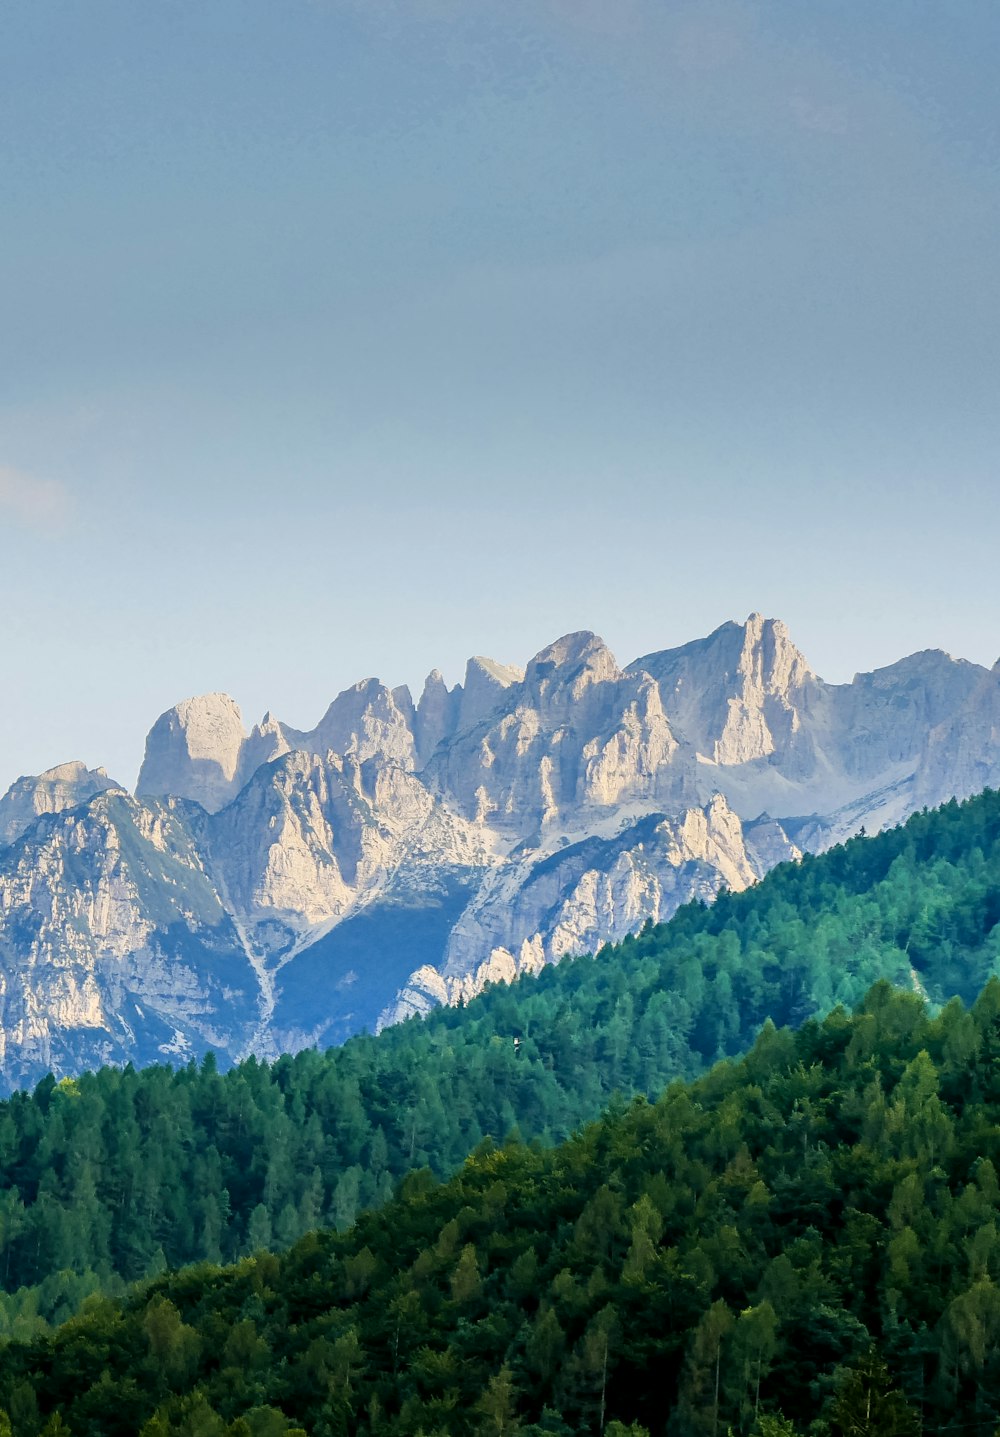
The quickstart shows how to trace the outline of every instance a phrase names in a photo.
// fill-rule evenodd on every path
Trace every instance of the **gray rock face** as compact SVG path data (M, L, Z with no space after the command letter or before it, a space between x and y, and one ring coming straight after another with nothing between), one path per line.
M325 759L302 752L294 752L259 770L237 799L206 826L210 868L259 955L284 957L304 939L310 939L379 892L403 864L477 867L489 862L490 850L481 833L448 809L407 769L378 755L363 761L329 752Z
M504 665L482 656L477 655L469 659L463 684L459 688L459 702L455 730L465 731L477 725L500 707L507 691L513 686L521 683L525 677L524 670L512 665Z
M247 737L239 708L227 694L214 693L185 700L159 717L147 737L144 759L137 783L137 794L142 795L185 797L199 802L210 811L217 811L238 792L241 754Z
M239 707L225 694L213 694L186 700L163 714L150 731L136 789L138 794L184 796L201 804L210 814L218 811L234 798L262 765L293 751L322 756L331 751L363 761L376 755L412 770L416 763L415 710L406 687L391 691L375 679L367 679L338 695L314 730L302 732L280 723L269 714L247 735Z
M248 732L235 702L220 694L185 701L159 718L149 736L135 800L102 773L71 764L16 783L0 803L0 1080L8 1084L106 1061L182 1056L213 1046L231 1057L331 1041L451 1001L669 917L684 901L750 885L777 863L906 816L915 809L1000 782L1000 674L931 651L838 686L820 680L779 623L754 615L689 645L651 654L622 670L599 637L570 634L540 651L523 670L476 657L453 689L434 671L415 706L408 691L368 679L339 695L313 730L296 731L269 715Z
M693 764L694 783L702 798L720 790L744 819L766 811L781 820L812 815L814 840L821 846L847 837L863 824L871 831L902 819L922 802L941 803L953 795L959 776L948 759L932 764L928 747L931 734L942 724L972 722L966 707L982 685L987 670L937 651L920 652L884 669L856 676L849 685L829 685L819 679L792 644L783 624L751 615L745 625L727 624L706 639L640 659L629 671L647 670L658 677L664 708L682 742L683 757Z
M0 854L0 1072L7 1087L49 1071L65 1072L107 1061L161 1062L165 1056L184 1058L213 1046L235 1057L233 1035L251 1027L258 1011L258 984L241 950L233 923L203 865L184 804L174 800L141 803L118 791L107 791L81 807L41 817L24 840Z
M82 762L71 762L53 768L38 776L28 776L18 779L0 800L0 847L13 843L43 814L56 813L79 806L100 792L120 786L110 779L104 769L88 770Z
M422 694L416 709L414 725L414 740L418 763L422 767L432 755L439 744L453 735L458 725L461 695L461 687L449 691L440 670L435 669L427 676Z
M529 664L522 682L509 685L498 708L436 750L424 774L426 781L470 820L488 826L509 840L524 839L552 829L568 818L574 825L583 809L599 812L631 800L648 801L677 787L669 762L677 749L654 682L647 674L627 675L620 671L606 646L592 634L574 634L541 651Z
M318 754L331 751L363 761L377 755L411 769L415 766L416 752L413 726L414 712L409 693L405 688L390 691L376 679L367 679L342 693L335 699L316 728L308 733L301 734L287 728L284 732L290 747Z
M650 673L659 683L662 702L679 734L701 755L717 765L738 766L780 752L786 765L801 742L805 719L820 690L812 670L790 640L785 624L753 614L744 625L727 623L707 638L676 649L648 655L632 664L631 671Z
M937 703L934 713L943 715L922 739L919 763L913 788L913 807L930 806L950 796L961 798L972 796L987 787L1000 788L1000 664L999 660L990 672L977 671L978 682L971 684L964 703L949 712L947 704Z
M481 656L474 656L468 661L464 683L449 691L439 670L434 669L427 679L416 712L414 729L419 766L424 767L439 745L452 739L456 733L468 731L502 706L506 691L523 680L524 671L513 666L499 664Z
M568 955L590 952L637 931L647 920L660 921L694 898L710 901L723 885L738 892L757 880L758 866L747 845L743 825L720 795L703 809L692 809L673 819L652 812L606 837L592 836L551 850L516 853L505 866L493 869L451 932L443 967L426 965L412 974L404 989L380 1016L380 1027L444 1002L456 1003L474 996L488 982L509 981ZM769 855L774 861L801 856L798 848L775 835Z

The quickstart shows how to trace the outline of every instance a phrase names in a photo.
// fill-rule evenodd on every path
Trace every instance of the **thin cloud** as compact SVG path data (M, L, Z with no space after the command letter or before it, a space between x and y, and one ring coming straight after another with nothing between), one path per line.
M50 529L62 526L68 518L71 502L68 490L56 481L37 478L10 466L0 465L0 521L7 517L39 529Z

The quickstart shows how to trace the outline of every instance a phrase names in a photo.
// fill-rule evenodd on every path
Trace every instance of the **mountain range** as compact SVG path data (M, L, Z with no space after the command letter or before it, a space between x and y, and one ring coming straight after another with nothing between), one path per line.
M212 1048L231 1059L331 1043L452 1001L669 917L683 902L749 886L776 864L1000 781L1000 672L927 650L839 686L820 680L779 622L753 615L687 645L649 654L621 669L603 642L590 632L567 635L540 651L523 670L476 657L453 689L434 671L419 698L370 678L339 695L312 731L297 731L269 715L248 731L233 699L218 693L185 700L153 724L134 795L99 770L71 763L16 782L0 802L0 1074L6 1086L107 1062L181 1060Z

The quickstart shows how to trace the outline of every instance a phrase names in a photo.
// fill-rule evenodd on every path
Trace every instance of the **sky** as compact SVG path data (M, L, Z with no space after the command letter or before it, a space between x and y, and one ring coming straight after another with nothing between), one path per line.
M199 691L230 691L251 723L268 708L298 728L312 727L337 691L370 674L418 689L433 666L454 683L473 652L520 664L564 631L595 629L624 662L758 611L783 619L816 671L834 682L929 646L991 665L1000 654L1000 108L996 88L1000 9L996 1L724 0L94 0L9 0L0 10L0 597L4 619L0 784L76 757L133 783L149 726L168 705Z

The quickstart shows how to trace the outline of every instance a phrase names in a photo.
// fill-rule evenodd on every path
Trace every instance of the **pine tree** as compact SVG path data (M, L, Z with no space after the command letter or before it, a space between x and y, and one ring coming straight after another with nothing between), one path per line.
M893 1387L886 1364L876 1353L870 1352L857 1367L850 1369L843 1375L831 1409L831 1437L917 1437L920 1425L916 1415L908 1405L902 1393Z

